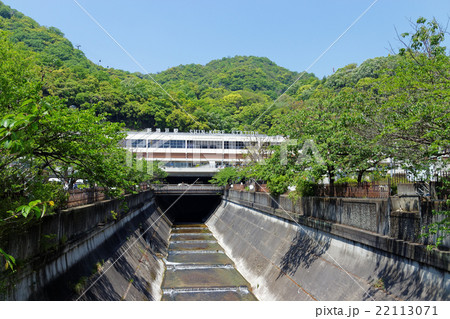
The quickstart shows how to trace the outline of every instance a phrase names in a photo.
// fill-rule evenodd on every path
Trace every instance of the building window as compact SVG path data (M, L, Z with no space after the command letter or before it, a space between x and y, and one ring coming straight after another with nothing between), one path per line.
M188 148L192 148L209 149L222 149L222 141L188 141Z
M214 149L221 149L223 148L222 143L222 141L210 141L209 148Z
M145 140L141 139L132 139L131 142L131 146L134 148L145 148L146 146Z
M244 149L245 147L244 142L240 141L225 141L224 146L225 149Z
M170 144L170 148L185 148L185 141L183 140L170 140L169 143Z
M162 146L162 141L160 140L149 140L148 143L148 147L151 148L158 148L162 147L161 144Z
M148 145L149 148L185 148L185 141L183 140L149 140Z

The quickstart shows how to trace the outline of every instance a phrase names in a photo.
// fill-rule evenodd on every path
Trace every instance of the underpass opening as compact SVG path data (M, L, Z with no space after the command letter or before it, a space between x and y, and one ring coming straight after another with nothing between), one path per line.
M170 220L174 224L205 223L208 218L209 218L219 205L222 199L222 195L189 195L185 194L180 197L180 195L159 195L155 196L156 203Z

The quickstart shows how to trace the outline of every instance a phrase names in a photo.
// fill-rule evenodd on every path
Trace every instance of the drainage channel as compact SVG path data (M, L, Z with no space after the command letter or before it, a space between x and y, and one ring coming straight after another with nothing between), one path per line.
M250 290L250 285L235 268L233 262L226 255L224 251L206 225L202 224L180 225L174 226L171 233L168 257L165 261L166 269L162 287L162 301L218 301L223 300L240 301L250 301L257 300Z

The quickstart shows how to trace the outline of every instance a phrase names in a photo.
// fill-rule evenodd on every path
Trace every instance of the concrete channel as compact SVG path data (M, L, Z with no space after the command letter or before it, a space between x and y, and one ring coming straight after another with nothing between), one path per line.
M236 269L232 260L228 257L211 232L205 224L183 224L173 226L171 233L167 258L165 262L166 268L164 279L162 285L162 301L220 301L224 300L233 301L245 300L246 301L257 300L251 292L251 286Z
M332 199L310 198L299 204L292 203L286 198L280 198L280 202L286 210L277 209L269 195L245 192L229 191L223 196L184 196L172 206L177 196L155 196L151 191L128 196L125 201L130 209L118 218L111 217L111 211L120 211L121 201L112 200L70 209L57 215L49 216L22 235L5 239L6 247L23 261L23 265L0 292L1 300L156 300L171 301L194 300L260 300L265 301L288 300L422 300L450 300L450 251L427 251L424 245L392 232L412 228L408 221L418 214L411 212L403 213L401 220L391 212L389 203L380 200L352 199L345 201ZM55 234L50 245L44 234ZM398 219L398 228L393 223Z

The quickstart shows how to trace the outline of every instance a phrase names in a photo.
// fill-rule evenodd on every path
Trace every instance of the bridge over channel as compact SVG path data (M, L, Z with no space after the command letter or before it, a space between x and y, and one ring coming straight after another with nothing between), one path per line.
M153 191L155 195L223 195L224 191L224 187L207 184L190 184L192 185L182 183L178 184L173 184L153 185Z

